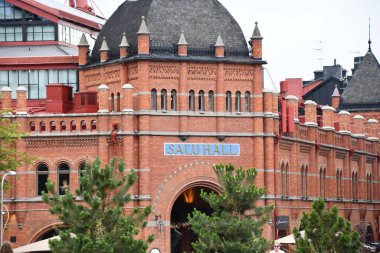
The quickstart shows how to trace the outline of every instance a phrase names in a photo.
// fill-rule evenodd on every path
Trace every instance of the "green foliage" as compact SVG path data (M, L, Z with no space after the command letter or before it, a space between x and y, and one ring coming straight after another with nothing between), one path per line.
M0 171L4 171L15 170L24 163L29 163L33 160L27 153L21 152L16 151L16 141L24 135L18 131L18 125L16 121L12 121L11 115L7 115L8 112L0 111L1 116L0 119Z
M218 165L214 166L214 170L217 176L218 181L222 188L221 194L201 192L201 197L213 208L214 212L210 215L208 215L196 210L189 214L188 219L193 231L197 234L198 240L192 244L196 252L202 253L211 252L228 253L265 252L268 247L268 242L262 236L262 226L268 221L269 215L273 208L272 206L257 206L255 202L265 193L265 189L256 187L254 183L257 173L254 168L246 169L241 168L236 170L232 164L227 165Z
M310 213L303 212L303 215L301 219L301 227L305 231L305 235L302 239L300 232L297 228L294 228L293 233L295 234L296 246L296 253L334 253L347 252L354 253L360 251L360 245L359 236L357 232L352 231L350 222L339 216L337 207L335 206L330 210L326 210L324 201L321 198L313 202L312 209Z
M118 165L115 158L103 168L101 168L99 158L90 166L86 166L85 171L79 180L82 188L75 191L76 195L82 199L82 202L75 201L75 197L67 190L64 195L60 195L56 192L54 183L49 181L47 184L48 193L43 193L43 200L50 205L50 213L58 215L68 229L60 232L61 240L50 240L50 245L52 253L91 253L95 252L100 253L145 253L147 246L153 239L152 235L145 241L141 239L134 239L139 233L140 229L145 227L147 223L145 220L151 212L151 207L133 209L132 213L128 215L123 215L123 207L131 201L131 195L127 193L137 178L135 171L125 175L125 163L121 160Z

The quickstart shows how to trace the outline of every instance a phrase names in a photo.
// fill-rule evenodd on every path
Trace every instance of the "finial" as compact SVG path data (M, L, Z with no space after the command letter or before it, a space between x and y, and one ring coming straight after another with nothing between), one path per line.
M258 23L256 20L255 25L255 27L252 35L250 39L263 39L263 37L261 35L260 31L258 27Z
M224 47L225 45L222 39L220 32L219 31L218 36L216 42L214 46L217 47Z
M101 51L109 51L110 50L106 41L106 37L103 37L103 41L100 49L98 50Z
M150 33L147 27L145 20L145 16L142 16L142 19L141 24L137 33L138 35L140 34L144 34L149 35Z
M371 52L371 42L372 44L371 40L370 35L371 37L371 32L370 21L370 17L369 19L369 41L368 42L369 46L368 51Z
M186 40L184 35L184 31L181 31L181 34L178 42L177 45L188 45L187 41Z
M126 33L124 31L121 43L119 46L120 47L129 47L130 46L128 42L126 37Z

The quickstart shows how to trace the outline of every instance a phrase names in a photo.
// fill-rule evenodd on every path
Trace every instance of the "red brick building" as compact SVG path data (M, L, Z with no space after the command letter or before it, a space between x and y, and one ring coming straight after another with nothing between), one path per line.
M13 240L17 246L36 241L51 236L61 221L50 215L40 196L47 178L56 182L58 188L68 184L72 191L79 187L78 179L82 166L98 157L105 163L114 156L123 157L128 169L136 169L139 179L133 190L134 206L152 206L153 211L142 237L154 232L156 240L149 246L163 252L182 252L189 249L194 236L186 224L187 214L195 207L207 212L211 209L198 197L199 189L220 191L212 166L217 163L231 163L237 166L254 167L258 170L257 185L266 187L267 192L260 203L264 205L274 204L275 211L264 231L266 238L271 239L291 232L292 226L299 226L302 211L308 211L314 198L323 197L329 206L338 205L341 214L355 225L364 224L374 240L378 239L380 207L379 202L379 145L377 121L352 116L343 111L337 113L333 107L322 107L322 120L317 120L317 105L311 101L305 101L305 118L298 117L298 100L293 96L279 99L279 94L263 89L262 58L262 38L257 22L248 46L240 27L229 13L218 1L210 0L177 1L163 0L127 1L118 8L101 30L90 57L87 53L89 46L84 36L79 43L79 92L74 93L74 102L70 103L70 87L57 85L47 85L46 107L43 112L33 113L28 110L25 90L19 89L14 108L7 88L3 90L2 108L15 110L13 117L20 125L20 130L30 134L17 142L17 150L29 152L37 158L33 164L19 168L17 180L11 178L13 187L5 202L11 214L5 233L5 240Z

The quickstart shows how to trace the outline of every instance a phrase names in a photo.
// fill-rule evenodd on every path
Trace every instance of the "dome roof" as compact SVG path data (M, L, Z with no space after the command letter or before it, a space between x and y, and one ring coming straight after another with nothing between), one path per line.
M147 27L150 33L151 47L172 48L177 46L182 30L188 44L189 50L208 50L212 49L216 42L219 32L224 42L226 53L231 52L240 52L240 56L248 56L248 50L246 41L243 33L239 25L229 12L225 9L223 5L216 0L126 0L123 4L119 6L103 27L94 46L93 55L94 60L99 58L99 52L104 36L111 51L111 58L116 58L119 54L119 46L125 33L127 39L133 50L137 47L137 34L144 15ZM159 54L165 54L164 49Z

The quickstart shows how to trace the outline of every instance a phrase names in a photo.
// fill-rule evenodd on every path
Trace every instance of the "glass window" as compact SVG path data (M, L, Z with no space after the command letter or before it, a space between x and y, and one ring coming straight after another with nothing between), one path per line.
M227 112L231 112L232 110L231 101L232 103L231 99L232 101L232 96L230 91L227 91L226 96L226 110Z
M151 92L151 110L157 110L157 91L156 89L152 89Z
M171 110L176 111L177 109L177 93L175 89L174 88L171 92Z
M46 164L39 164L37 168L37 194L38 196L42 195L42 192L47 192L46 184L48 180L48 168Z
M241 92L239 91L237 91L235 95L235 106L236 108L235 107L236 112L241 112Z
M190 111L194 111L195 109L195 93L192 89L189 93L189 109Z
M168 110L167 109L167 91L168 90L165 89L161 90L161 109L164 111Z
M116 102L117 100L117 104L116 108L117 112L120 112L121 110L121 97L119 92L118 91L116 98L117 98Z
M198 107L199 107L199 111L203 111L205 110L204 101L205 100L204 97L204 91L202 90L200 91L199 92L199 98L198 96L199 101L197 102L199 102Z
M39 80L38 84L39 88L39 98L41 99L45 99L46 97L46 85L48 84L49 78L48 74L48 70L39 70Z
M60 84L68 84L68 73L67 69L60 69L58 72L58 79Z
M114 93L112 93L111 96L110 104L111 112L115 111L114 110Z
M70 176L70 172L69 165L66 163L61 163L58 168L58 184L59 188L58 191L60 195L64 195L66 190L69 190Z
M250 112L251 103L250 98L250 92L246 91L245 94L245 110L246 112Z
M57 84L58 82L58 70L56 69L50 69L49 72L49 78L48 83L51 84Z
M214 93L211 89L208 94L208 99L209 111L214 111Z
M14 70L10 70L12 71L8 71L9 82L9 86L12 90L12 99L16 99L17 95L16 90L18 86L18 72Z
M1 27L0 25L0 41L3 42L5 41L5 33L6 35L5 31L5 27ZM1 11L1 7L0 9ZM1 16L1 12L0 14Z

